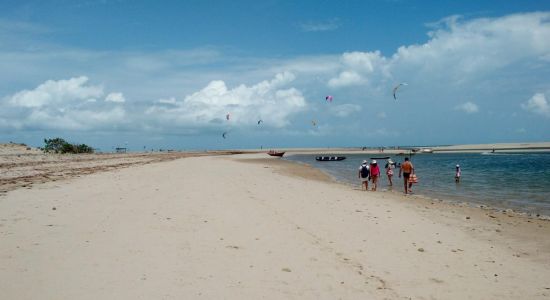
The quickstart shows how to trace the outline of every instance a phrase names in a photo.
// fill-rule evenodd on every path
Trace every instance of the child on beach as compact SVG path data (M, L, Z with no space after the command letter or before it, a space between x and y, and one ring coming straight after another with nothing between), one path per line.
M370 175L372 179L373 187L372 186L372 191L376 191L377 187L377 183L380 175L380 169L378 165L376 160L372 160L370 167Z
M461 172L461 170L459 164L456 165L455 178L455 182L458 183L460 182Z
M388 178L389 184L389 186L392 186L393 184L392 180L393 174L393 170L395 167L395 163L390 159L388 159L385 167L386 169L386 173Z
M359 178L362 182L362 186L363 188L363 185L368 192L368 183L370 179L370 172L369 167L366 160L364 160L362 164L359 168L358 176Z

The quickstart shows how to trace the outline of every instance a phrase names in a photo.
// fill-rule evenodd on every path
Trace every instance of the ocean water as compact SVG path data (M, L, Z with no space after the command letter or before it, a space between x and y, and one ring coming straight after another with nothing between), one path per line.
M413 186L414 193L436 199L460 202L467 202L474 205L484 205L499 209L512 209L530 214L550 216L550 153L463 153L457 154L446 153L444 154L425 154L415 155L410 157L420 182ZM354 154L346 155L347 159L339 162L319 162L315 160L315 155L292 155L285 158L286 160L306 163L327 173L339 181L359 186L360 182L357 177L358 168L363 160L373 157L391 156L393 161L400 163L404 161L404 156L393 156L385 154ZM389 187L384 168L386 162L378 159L382 174L379 186L384 190L392 190L398 192L403 192L403 179L398 177L399 168L394 169L393 188ZM457 163L461 166L462 176L459 184L455 183L455 167Z

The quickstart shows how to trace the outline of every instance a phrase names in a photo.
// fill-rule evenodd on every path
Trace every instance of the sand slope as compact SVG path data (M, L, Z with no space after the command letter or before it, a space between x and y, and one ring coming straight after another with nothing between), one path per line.
M526 241L507 234L493 220L480 220L486 213L480 213L467 220L461 215L428 207L413 198L397 197L388 193L368 193L325 181L285 175L280 166L269 163L244 163L228 157L192 157L174 161L127 168L10 191L0 199L0 299L258 299L519 299L542 299L550 296L550 258L548 245L531 237ZM536 237L548 236L548 226L544 223L521 222Z

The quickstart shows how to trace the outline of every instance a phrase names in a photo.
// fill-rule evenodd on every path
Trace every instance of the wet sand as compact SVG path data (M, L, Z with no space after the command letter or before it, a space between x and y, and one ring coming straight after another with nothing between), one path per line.
M329 177L310 167L269 158L262 154L192 157L109 170L78 177L72 176L7 191L0 199L0 298L5 299L145 299L218 298L317 299L546 299L550 296L550 222L467 207L461 207L393 193L366 192L333 182Z

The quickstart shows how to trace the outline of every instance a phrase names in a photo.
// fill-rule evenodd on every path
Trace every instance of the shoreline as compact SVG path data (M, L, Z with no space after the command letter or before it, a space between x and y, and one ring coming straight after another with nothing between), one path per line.
M542 212L534 212L526 210L522 210L521 207L492 205L479 199L475 199L462 195L446 195L438 193L428 194L430 193L415 192L406 196L426 199L426 201L435 201L457 206L465 206L500 213L513 214L519 217L523 217L547 221L550 221L550 214ZM313 168L327 175L332 181L355 189L362 187L358 182L351 182L346 179L341 179L320 168L311 165L304 161L288 159L286 161L303 165ZM394 181L399 180L398 185L394 184L393 189L386 185L381 186L377 192L388 193L403 196L401 179L394 175ZM316 153L293 153L288 156L299 155L312 155ZM344 153L354 155L366 153ZM462 153L471 153L469 152L459 152ZM439 153L434 153L434 155L441 154ZM421 154L424 155L431 155L429 154Z
M470 210L470 214L484 213L485 215L490 214L493 216L498 214L511 217L523 218L527 220L533 220L540 221L546 224L550 225L550 216L544 215L535 215L519 211L509 208L500 208L468 201L466 197L457 197L457 199L444 199L434 198L423 194L417 193L406 195L396 190L391 190L383 189L376 191L364 191L359 183L355 184L339 180L335 177L327 173L320 169L300 161L281 160L276 158L266 158L264 159L242 159L238 161L260 164L267 164L279 167L283 169L280 173L285 175L299 173L298 177L313 180L319 180L323 182L339 185L353 190L362 191L371 194L386 194L392 197L407 199L412 199L416 201L420 204L428 204L433 205L438 204L445 209L464 209L465 213ZM301 167L308 171L300 171ZM278 162L285 162L289 164L280 163ZM321 174L314 174L317 172Z

